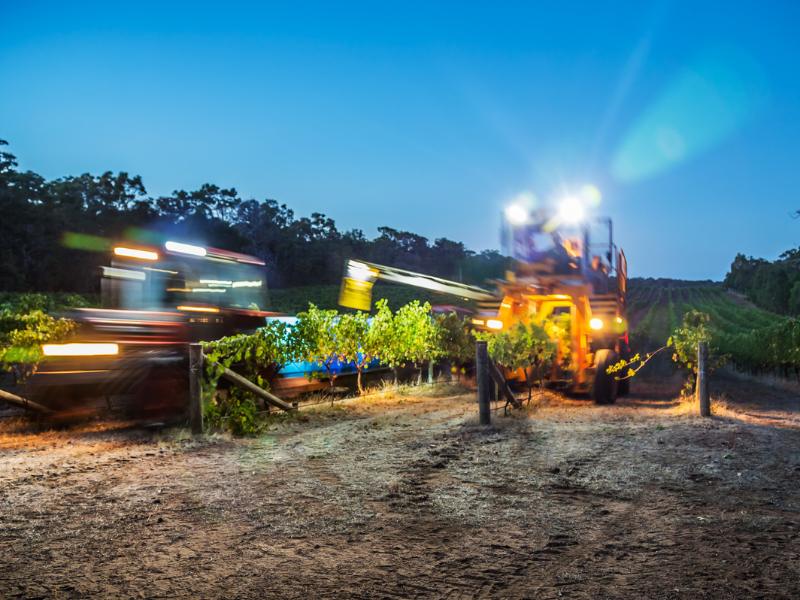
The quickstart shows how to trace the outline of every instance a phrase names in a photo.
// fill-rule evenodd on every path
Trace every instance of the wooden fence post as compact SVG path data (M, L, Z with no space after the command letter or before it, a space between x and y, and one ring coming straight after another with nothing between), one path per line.
M487 343L486 341L477 341L476 346L476 357L477 379L479 403L479 421L481 425L489 425L491 422L491 408L490 404L491 396L491 387L493 382L489 372L489 361Z
M705 341L700 341L697 348L698 364L697 381L696 396L699 402L701 416L706 417L710 417L710 403L708 379L708 343Z
M190 385L189 416L191 431L194 435L203 433L202 392L201 378L202 380L204 358L203 357L203 346L199 343L192 343L190 346L190 354L189 358L190 366Z

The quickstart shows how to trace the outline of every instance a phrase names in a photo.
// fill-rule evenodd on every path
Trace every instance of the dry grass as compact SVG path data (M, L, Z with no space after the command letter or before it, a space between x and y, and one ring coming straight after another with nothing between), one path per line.
M786 392L791 392L800 395L800 381L792 380L772 375L751 375L740 373L729 367L725 367L726 374L741 381L755 382L767 389L779 390Z

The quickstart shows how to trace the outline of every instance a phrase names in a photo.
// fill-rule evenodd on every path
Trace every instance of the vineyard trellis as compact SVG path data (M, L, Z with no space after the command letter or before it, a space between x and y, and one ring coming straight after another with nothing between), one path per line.
M657 320L668 320L670 335L680 326L684 315L694 310L709 315L709 326L713 333L713 345L719 355L725 355L737 370L753 374L769 374L800 379L800 321L795 318L782 316L736 302L722 288L710 286L692 286L681 288L672 288L660 286L642 286L632 289L633 301L628 309L637 311L648 310L631 332L631 344L633 352L643 352L666 341L653 330Z

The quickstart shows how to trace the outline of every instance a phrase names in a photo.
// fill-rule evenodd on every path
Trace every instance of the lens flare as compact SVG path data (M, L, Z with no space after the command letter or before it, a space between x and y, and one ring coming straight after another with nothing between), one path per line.
M589 207L596 207L600 205L602 199L602 195L597 187L590 184L582 186L580 193L580 196L585 205Z
M611 170L617 180L625 183L639 181L657 175L718 145L741 129L764 106L769 87L764 71L752 57L738 48L719 46L708 51L681 72L662 94L637 120L624 138L612 161Z

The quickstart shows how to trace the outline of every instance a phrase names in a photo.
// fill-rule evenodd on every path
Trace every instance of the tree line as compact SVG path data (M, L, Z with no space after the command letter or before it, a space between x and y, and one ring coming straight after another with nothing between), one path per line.
M741 253L737 255L724 281L724 285L745 295L760 308L784 315L800 315L800 249L786 251L780 255L779 259L771 262L760 258L747 257Z
M7 141L0 139L0 228L3 243L0 249L0 291L98 293L97 267L107 262L107 255L66 247L62 244L66 232L122 239L143 230L164 234L189 242L254 255L265 261L269 286L276 289L339 283L346 259L354 258L474 284L502 276L506 259L497 251L472 252L461 243L443 237L433 240L386 226L378 228L379 236L370 240L359 230L340 231L333 220L320 212L298 219L293 210L273 199L241 199L235 188L225 189L209 183L194 191L176 190L170 196L149 197L141 177L123 172L70 176L49 180L34 172L18 170L17 158L5 149Z

